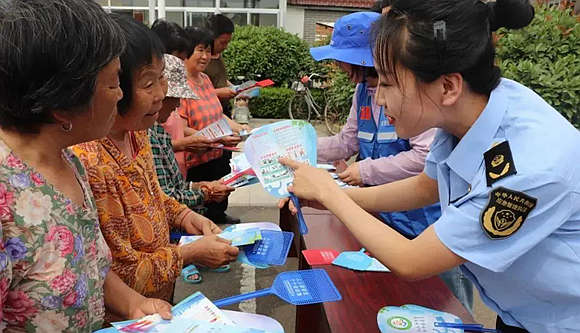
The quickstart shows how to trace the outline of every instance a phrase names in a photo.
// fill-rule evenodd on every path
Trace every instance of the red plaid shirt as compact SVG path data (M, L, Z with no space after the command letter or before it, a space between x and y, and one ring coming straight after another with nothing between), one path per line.
M200 130L212 123L217 121L222 118L223 112L221 104L209 77L205 74L201 72L202 82L201 86L191 80L187 80L194 93L201 98L197 100L189 99L181 99L181 105L178 109L180 116L187 120L188 127L196 130ZM201 154L186 152L185 159L185 164L188 169L193 167L221 157L224 152L220 149L213 149Z

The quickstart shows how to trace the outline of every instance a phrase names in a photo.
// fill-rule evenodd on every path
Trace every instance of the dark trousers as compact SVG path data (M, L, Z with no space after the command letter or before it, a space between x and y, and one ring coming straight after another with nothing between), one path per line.
M229 164L232 154L232 152L224 150L222 157L188 169L187 176L187 180L195 182L206 181L211 181L218 180L232 171ZM219 203L209 203L205 205L207 209L206 217L212 220L218 220L223 219L228 205L228 201L227 199Z
M525 329L506 325L499 316L497 316L496 323L496 329L497 329L502 333L528 333L530 332Z

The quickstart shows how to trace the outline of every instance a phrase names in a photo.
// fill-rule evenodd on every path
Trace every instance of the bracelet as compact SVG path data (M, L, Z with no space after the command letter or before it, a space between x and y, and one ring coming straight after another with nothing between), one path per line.
M212 192L209 186L205 185L201 185L199 188L202 192L204 196L204 201L209 201L211 198Z
M183 224L183 223L188 216L192 213L194 212L189 209L186 209L186 212L180 220L179 227L180 230L184 231Z

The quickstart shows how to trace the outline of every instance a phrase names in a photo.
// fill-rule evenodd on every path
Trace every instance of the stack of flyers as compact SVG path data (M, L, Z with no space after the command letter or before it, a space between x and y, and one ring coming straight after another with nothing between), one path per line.
M228 325L233 326L236 324L231 320L218 308L200 292L196 292L172 308L173 319L169 320L164 320L158 315L151 315L135 320L112 323L113 327L122 332L184 332L188 331L187 329L202 323Z
M211 124L200 130L197 134L206 137L210 139L217 139L233 135L233 132L227 121L225 117L222 117L221 119Z
M255 173L248 162L244 154L240 154L233 157L230 161L231 173L223 177L224 184L237 188L258 183L259 181Z
M218 234L218 237L232 241L232 246L241 246L246 245L253 244L257 241L262 239L262 235L259 228L250 228L252 229L247 229L227 232L227 231ZM179 242L179 245L183 245L191 243L196 241L200 239L205 236L197 235L192 235L188 236L182 236Z
M330 172L331 177L332 177L337 185L341 188L355 188L359 186L356 186L350 185L342 181L336 173Z
M236 188L238 188L259 183L259 179L255 175L252 169L246 173L242 173L234 174L231 173L223 177L224 184Z
M232 173L238 173L243 172L249 170L253 169L252 168L244 154L239 154L233 157L232 157L230 161L230 165Z

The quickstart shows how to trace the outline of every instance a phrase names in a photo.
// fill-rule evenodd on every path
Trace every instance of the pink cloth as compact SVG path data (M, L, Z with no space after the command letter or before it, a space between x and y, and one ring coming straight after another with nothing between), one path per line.
M411 150L394 155L373 160L368 158L359 162L359 169L363 183L369 185L379 185L414 176L422 172L424 168L424 163L435 134L436 129L432 129L409 139ZM347 121L341 132L334 136L328 137L322 137L318 139L318 160L321 162L331 162L343 159L348 159L359 152L357 113L357 103L355 94ZM380 106L376 105L374 100L375 88L368 88L371 98L373 118L377 124L381 110Z
M178 140L184 138L184 124L182 119L176 111L173 111L165 123L162 125L167 132L171 135L172 141ZM185 180L187 176L187 169L185 163L185 152L181 151L179 152L175 151L175 157L177 161L180 170Z

